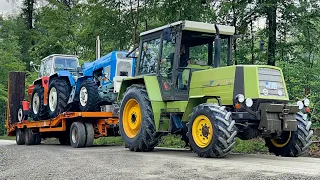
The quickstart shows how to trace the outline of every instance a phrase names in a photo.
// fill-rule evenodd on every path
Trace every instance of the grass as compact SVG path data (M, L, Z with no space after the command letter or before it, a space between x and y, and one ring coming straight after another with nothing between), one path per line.
M15 140L15 136L10 136L2 135L4 136L0 136L0 139L9 140Z
M268 149L265 146L264 140L259 138L250 140L246 140L246 141L236 138L236 143L233 148L231 152L240 153L268 153ZM181 139L181 135L168 135L162 137L157 147L179 148L184 148L185 144ZM124 146L124 142L120 136L118 137L102 137L95 140L94 143L96 145L113 145L115 146L120 145Z

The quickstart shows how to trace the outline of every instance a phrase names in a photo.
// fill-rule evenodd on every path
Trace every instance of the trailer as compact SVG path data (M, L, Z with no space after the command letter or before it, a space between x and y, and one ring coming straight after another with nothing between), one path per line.
M28 111L28 105L22 104L20 103L24 100L25 88L25 72L9 72L8 89L8 93L7 116L6 120L7 136L16 136L16 143L19 145L36 145L40 144L42 139L54 137L59 139L60 144L69 145L75 148L88 147L92 146L95 139L100 137L113 136L118 136L118 116L116 110L108 112L64 112L53 118L44 120L34 121L27 119L18 120L18 116L23 113L19 107L23 107L22 111Z

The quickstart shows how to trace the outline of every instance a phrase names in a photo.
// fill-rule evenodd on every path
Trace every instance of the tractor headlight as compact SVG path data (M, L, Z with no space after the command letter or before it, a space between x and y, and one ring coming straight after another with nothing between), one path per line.
M305 106L309 106L310 104L310 100L306 98L303 100L303 102Z
M251 98L247 98L245 101L245 103L247 107L251 107L253 104L253 100Z
M303 109L304 105L302 101L298 101L297 104L300 110Z
M236 98L239 103L243 103L245 99L244 95L242 94L238 94L236 97Z

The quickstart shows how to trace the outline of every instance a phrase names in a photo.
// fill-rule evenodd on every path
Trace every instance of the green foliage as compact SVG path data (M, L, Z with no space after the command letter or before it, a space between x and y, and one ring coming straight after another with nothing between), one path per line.
M268 153L268 150L263 139L258 138L256 139L246 140L242 140L238 138L236 138L236 143L232 150L232 152L239 153Z
M119 136L117 137L101 137L97 139L94 140L94 145L116 145L121 146L119 145L124 145L124 143L121 137Z
M42 58L55 53L75 54L79 56L81 62L95 60L95 40L98 35L101 41L101 56L113 50L128 50L137 44L140 32L180 20L191 20L236 26L236 33L244 35L236 40L233 45L233 64L268 64L268 48L270 31L268 22L260 21L267 17L270 10L275 7L277 11L277 26L276 43L274 47L275 51L276 66L283 68L288 91L291 100L302 99L306 91L310 91L309 97L311 101L311 120L315 123L319 123L320 113L320 77L318 73L320 69L320 45L318 41L320 37L320 10L318 0L303 1L283 0L274 2L274 0L248 1L236 0L214 1L190 0L106 0L102 1L92 0L85 2L77 0L69 1L46 0L46 5L33 9L25 6L32 0L24 0L22 13L16 16L0 17L0 116L6 112L8 71L27 71L26 85L30 84L37 78L37 74L29 65L30 60L38 64ZM222 48L221 65L226 65L226 49ZM200 51L194 57L201 58L206 58L205 54ZM262 39L266 43L261 51L259 43ZM30 26L30 18L34 20L33 26ZM1 124L0 133L4 132ZM0 122L5 122L3 116Z

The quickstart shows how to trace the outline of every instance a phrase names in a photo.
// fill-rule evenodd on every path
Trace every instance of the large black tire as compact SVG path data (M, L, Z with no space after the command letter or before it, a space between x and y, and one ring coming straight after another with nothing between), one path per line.
M313 130L311 128L311 122L306 120L302 113L300 112L296 114L296 119L298 122L298 127L297 131L287 132L283 132L280 139L270 138L265 138L266 145L268 148L270 153L274 153L276 156L293 157L297 157L302 155L307 152L308 147L311 145L312 141Z
M71 146L75 148L80 148L85 146L86 140L86 132L84 124L81 122L73 122L70 129L70 138Z
M55 78L50 81L48 93L48 103L49 109L48 107L49 115L52 119L53 118L57 117L59 114L67 111L67 104L71 90L71 86L68 80L65 78L57 77L59 78ZM53 94L56 93L56 96Z
M98 87L96 83L94 81L90 80L86 80L81 83L79 95L79 107L82 112L92 112L99 111L100 109L99 104L99 100Z
M132 151L152 151L159 141L161 134L156 132L156 127L154 121L153 111L151 105L148 95L144 86L140 85L131 85L124 94L120 108L119 129L120 134L125 143L126 147L127 147ZM129 110L125 110L127 104L129 101L138 103L139 109L141 116L137 122L140 122L135 130L136 132L132 134L127 134L124 128L129 126L125 124L127 124L129 120L128 117L134 118L134 114L129 114Z
M44 89L41 85L37 84L34 89L31 98L31 103L30 101L31 109L31 115L33 119L33 120L37 121L45 119L48 119L49 115L48 114L47 106L44 105ZM34 101L35 95L38 95L39 97L39 104L38 106L34 106ZM39 108L36 108L37 107Z
M86 133L86 141L85 145L86 147L90 147L93 146L94 140L94 129L92 124L90 123L85 123Z
M187 123L188 131L187 135L193 152L197 153L201 157L224 157L231 152L232 147L235 143L235 137L237 133L235 126L235 121L231 119L231 113L225 110L225 107L221 107L215 104L205 103L206 104L201 104L195 107L193 111L189 117L189 122ZM203 138L204 142L203 146L199 145L202 141ZM198 138L197 135L199 135L200 140L195 140L195 138ZM210 131L210 126L213 130ZM198 129L200 125L201 129ZM200 131L198 134L196 132Z
M16 143L17 145L21 145L25 144L25 139L24 130L22 129L16 129Z
M25 130L25 145L34 145L36 140L36 136L33 134L31 129L27 128Z

